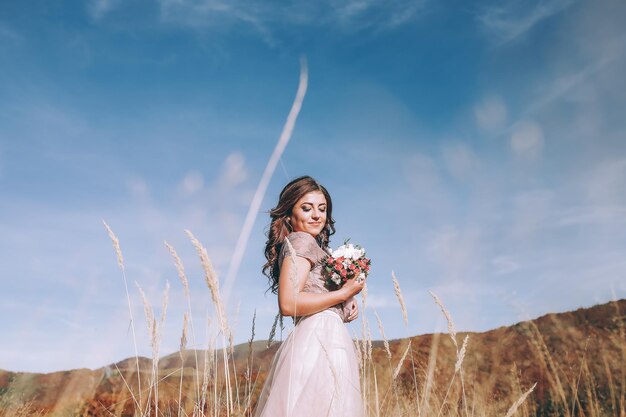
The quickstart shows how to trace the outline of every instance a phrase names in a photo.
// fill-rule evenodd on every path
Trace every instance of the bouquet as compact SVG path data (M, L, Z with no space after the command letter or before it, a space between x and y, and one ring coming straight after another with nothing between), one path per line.
M357 245L350 244L346 241L343 245L333 251L328 249L329 255L324 259L322 273L325 279L325 284L328 289L332 291L341 288L348 279L357 279L362 280L366 278L370 269L371 260L365 256L365 249Z

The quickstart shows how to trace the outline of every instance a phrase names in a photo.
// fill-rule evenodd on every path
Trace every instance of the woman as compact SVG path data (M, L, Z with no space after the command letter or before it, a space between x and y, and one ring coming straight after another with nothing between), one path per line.
M254 417L363 417L363 407L360 393L359 370L354 345L343 322L352 321L358 316L358 310L352 297L363 289L365 283L355 279L349 280L341 289L329 292L324 286L324 281L321 275L321 262L327 254L324 249L328 249L329 237L335 232L332 214L332 202L327 190L311 177L303 176L288 183L280 193L278 205L270 211L271 223L265 250L267 261L262 272L269 277L271 291L278 294L279 309L282 315L295 317L296 327L277 351L258 401Z

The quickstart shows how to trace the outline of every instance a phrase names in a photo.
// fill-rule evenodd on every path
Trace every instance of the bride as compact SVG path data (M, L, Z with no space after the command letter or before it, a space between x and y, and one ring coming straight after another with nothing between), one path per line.
M271 291L278 294L279 309L282 315L294 317L295 327L276 353L257 403L255 417L363 417L363 405L360 391L359 370L354 344L344 324L357 318L359 310L353 297L363 289L365 283L352 278L339 290L327 291L321 273L321 262L327 254L329 238L335 231L332 215L332 202L327 190L314 179L307 175L295 179L286 185L280 194L277 206L270 211L271 221L265 251L267 261L262 271L268 277Z

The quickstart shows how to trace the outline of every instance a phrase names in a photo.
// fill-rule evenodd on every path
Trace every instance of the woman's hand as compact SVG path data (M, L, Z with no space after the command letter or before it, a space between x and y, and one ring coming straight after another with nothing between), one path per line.
M352 299L349 306L348 316L346 318L346 322L350 322L357 319L359 313L358 304L356 300Z
M365 285L365 280L359 280L356 278L348 279L339 291L343 291L345 296L346 300L362 291Z

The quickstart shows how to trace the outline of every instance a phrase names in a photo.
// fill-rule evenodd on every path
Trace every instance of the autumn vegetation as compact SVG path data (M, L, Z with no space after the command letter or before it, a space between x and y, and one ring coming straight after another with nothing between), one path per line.
M430 293L448 322L448 332L387 340L383 323L375 312L368 315L367 290L361 296L360 334L354 340L360 363L363 399L368 417L513 416L626 417L626 346L625 321L626 299L565 313L554 314L481 333L457 332L453 319L438 295ZM250 341L234 346L225 307L220 296L219 281L207 252L198 239L187 233L198 255L215 308L215 323L199 325L193 322L188 283L183 265L175 249L166 243L186 294L188 303L181 330L179 351L163 356L159 350L168 301L168 287L164 292L160 316L156 316L141 288L137 288L143 299L145 330L151 335L152 358L136 356L95 370L84 369L44 374L18 373L0 370L0 417L43 416L122 416L126 417L171 416L251 416L274 354L280 343L278 335L285 332L281 317L277 316L272 329L257 329L253 316ZM109 227L105 225L112 241L125 285L130 309L130 292L119 242ZM398 278L392 273L390 281L396 293L404 322L408 323L408 316ZM206 341L205 349L187 349L203 343L195 340L207 325L217 326L216 336ZM256 340L260 330L269 332L267 340ZM367 318L372 316L377 319L372 324Z

